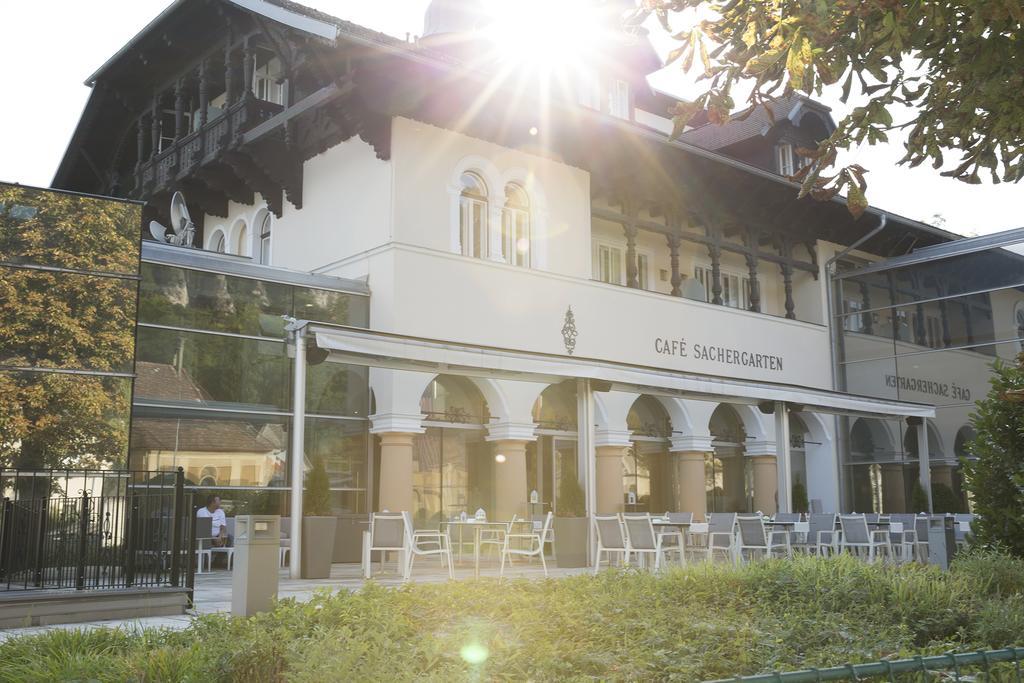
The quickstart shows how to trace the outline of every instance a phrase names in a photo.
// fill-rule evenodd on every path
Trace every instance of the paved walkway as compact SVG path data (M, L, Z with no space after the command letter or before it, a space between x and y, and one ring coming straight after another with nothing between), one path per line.
M196 615L231 612L232 573L221 568L214 571L196 575L195 590L195 607L190 614L166 617L151 617L0 630L0 642L14 636L39 633L54 629L67 629L122 628L128 630L154 628L185 629ZM360 566L355 564L334 564L330 578L321 580L291 579L286 568L279 571L279 598L294 598L300 601L308 601L318 589L345 590L359 590L364 584ZM437 583L448 581L448 574L434 558L416 560L411 581L427 583ZM512 568L506 567L505 577L512 578L543 579L544 573L538 561L528 564L518 561ZM383 573L375 563L373 580L382 585L392 587L402 585L403 581L393 562L385 565ZM563 577L588 571L584 569L558 569L550 558L548 575L553 578ZM470 580L475 576L471 562L465 562L455 568L455 580ZM482 579L497 579L498 571L497 562L482 561L480 575Z

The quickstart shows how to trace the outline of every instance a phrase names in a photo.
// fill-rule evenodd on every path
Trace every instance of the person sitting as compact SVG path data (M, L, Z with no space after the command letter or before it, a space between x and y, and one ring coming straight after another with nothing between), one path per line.
M198 509L196 514L197 518L211 518L211 545L214 547L226 547L231 545L231 539L227 532L227 521L225 512L221 507L221 500L219 496L215 495L211 495L207 497L206 505Z

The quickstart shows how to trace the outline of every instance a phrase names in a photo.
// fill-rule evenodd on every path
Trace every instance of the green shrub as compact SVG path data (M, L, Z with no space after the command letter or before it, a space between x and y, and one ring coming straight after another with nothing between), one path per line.
M991 388L986 398L977 402L977 411L970 417L977 436L966 445L972 459L963 459L962 464L966 485L973 498L974 511L979 515L972 529L978 543L988 546L1000 545L1016 556L1024 556L1024 401L1009 400L1010 392L1024 392L1024 352L1015 364L995 361L990 379Z
M1024 640L1024 596L1018 594L1005 599L990 599L983 604L971 626L971 635L973 640L989 648L998 648L1010 646L1019 646Z
M809 512L809 506L807 490L804 484L798 481L793 485L792 492L792 504L794 512Z
M0 642L0 681L96 680L101 681L240 681L255 683L283 681L660 680L696 681L769 671L814 667L1009 644L1024 631L1024 562L1003 554L972 551L957 558L950 573L915 564L899 566L871 565L847 556L759 562L743 566L694 564L655 575L633 570L613 570L545 581L487 580L411 585L389 590L371 582L358 592L319 592L305 603L282 599L273 611L245 619L216 614L198 618L183 632L151 631L135 634L100 630L83 633L57 631Z
M586 514L585 509L585 498L583 490L577 478L568 474L562 475L559 485L556 514L561 517L582 517Z
M943 483L937 483L932 485L932 494L933 512L938 513L957 513L961 512L962 505L960 499L954 492L951 487Z
M305 478L305 488L303 498L304 515L309 516L330 516L332 512L329 481L324 462L322 458L316 458L310 471Z

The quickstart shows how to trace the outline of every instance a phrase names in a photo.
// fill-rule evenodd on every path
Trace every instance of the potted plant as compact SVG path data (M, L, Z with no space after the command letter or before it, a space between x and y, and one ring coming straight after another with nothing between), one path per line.
M312 579L329 578L331 569L337 521L331 510L329 482L323 459L317 458L306 478L303 505L301 563L302 577Z
M588 565L587 545L588 533L588 520L585 514L585 499L583 491L577 479L570 475L562 475L559 487L556 514L554 521L554 550L557 567L584 567Z
M792 509L794 512L805 513L809 512L809 504L807 492L805 485L801 481L797 481L792 488Z

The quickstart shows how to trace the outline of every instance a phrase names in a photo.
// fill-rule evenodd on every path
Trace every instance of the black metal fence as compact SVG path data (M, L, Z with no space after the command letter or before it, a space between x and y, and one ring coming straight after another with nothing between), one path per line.
M192 596L196 543L193 495L184 491L184 473L180 468L175 472L83 471L50 471L0 470L0 494L4 495L0 509L0 591L31 590L86 590L146 587L187 587Z

